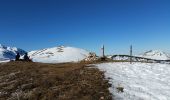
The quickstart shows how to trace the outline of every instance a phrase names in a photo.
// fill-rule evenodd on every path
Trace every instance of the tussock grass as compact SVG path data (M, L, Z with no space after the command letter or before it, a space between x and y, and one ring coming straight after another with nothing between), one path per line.
M0 67L0 100L32 100L100 100L98 99L110 100L112 99L111 95L108 90L109 85L111 84L108 84L108 80L104 80L104 73L95 68L90 68L86 67L86 63L74 63L52 64L47 64L28 62L9 62L11 63L1 64Z

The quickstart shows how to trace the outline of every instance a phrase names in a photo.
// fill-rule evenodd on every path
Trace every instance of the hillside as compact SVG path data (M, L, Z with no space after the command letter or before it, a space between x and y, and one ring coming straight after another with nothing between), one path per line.
M170 56L168 55L169 54L162 51L156 50L151 50L149 51L148 51L140 55L140 57L148 58L158 60L170 60Z
M8 62L10 63L0 64L0 100L100 100L98 99L102 98L105 100L112 100L111 94L109 92L108 87L110 86L108 83L108 79L107 81L104 77L104 73L95 68L89 68L85 65L81 63L75 63L77 64L72 63L58 64L45 64L41 63L25 62Z
M89 52L85 50L77 48L71 47L67 47L62 46L58 47L48 48L45 49L32 51L28 53L28 54L33 61L36 62L51 63L56 63L71 62L77 62L82 60L86 58L87 58L87 57L89 54Z

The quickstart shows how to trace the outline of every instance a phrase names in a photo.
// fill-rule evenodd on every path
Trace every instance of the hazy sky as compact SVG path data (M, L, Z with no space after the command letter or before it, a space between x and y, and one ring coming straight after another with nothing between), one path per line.
M170 52L170 0L0 0L0 43L6 45L19 47L28 51L32 50L39 49L61 45L77 47L97 52L98 53L102 44L105 44L107 53L128 53L129 46L132 44L134 48L135 53L140 53L146 50L155 49L163 50Z

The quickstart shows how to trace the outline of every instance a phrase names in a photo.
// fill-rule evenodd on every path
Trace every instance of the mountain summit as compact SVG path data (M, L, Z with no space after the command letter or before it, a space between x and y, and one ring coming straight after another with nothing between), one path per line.
M51 63L56 63L71 62L75 62L80 61L86 58L89 54L89 52L85 50L77 48L72 47L68 47L60 46L58 47L48 48L40 50L32 51L28 53L28 54L33 61L36 62Z
M162 51L158 50L150 50L146 52L141 55L141 57L153 59L160 60L169 60L170 58L170 56L166 53Z

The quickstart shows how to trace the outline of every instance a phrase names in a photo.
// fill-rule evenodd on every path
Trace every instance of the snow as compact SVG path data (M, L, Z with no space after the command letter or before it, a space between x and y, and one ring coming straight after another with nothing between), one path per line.
M167 63L169 59L170 61L170 55L167 53L157 50L151 50L149 51L148 51L139 55L136 55L132 56L132 60L135 61L142 61L146 62L147 61L154 62L158 62L158 60L163 62L163 60ZM114 60L122 60L129 61L131 57L128 55L113 55L112 57L108 57Z
M3 46L5 45L0 44L0 63L3 62L7 62L11 60L11 59L15 59L15 57L16 53L20 53L21 56L25 54L27 52L23 50L15 47Z
M168 54L162 51L158 50L151 50L146 52L143 54L139 56L141 57L148 58L158 60L170 60L170 58Z
M117 55L119 56L115 56L111 59L116 60L128 60L129 62L130 58L129 56L121 56Z
M111 82L112 86L109 90L113 93L113 98L116 100L170 100L170 65L166 64L150 63L136 63L130 64L126 62L126 63L121 62L123 63L118 62L120 63L104 63L95 65L101 70L106 72L105 73L106 78L110 79L110 84ZM117 87L122 87L124 88L124 92L118 92Z
M0 61L0 63L6 63L10 61L11 60L2 60L4 61Z
M77 48L71 47L67 47L62 46L58 47L48 48L45 49L33 51L29 52L28 54L33 61L35 62L50 63L56 63L71 62L77 62L82 60L86 58L87 58L87 57L89 54L89 52L85 50Z

